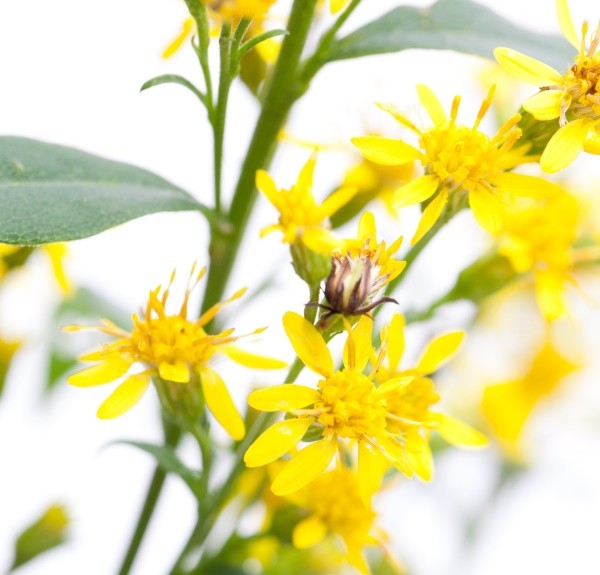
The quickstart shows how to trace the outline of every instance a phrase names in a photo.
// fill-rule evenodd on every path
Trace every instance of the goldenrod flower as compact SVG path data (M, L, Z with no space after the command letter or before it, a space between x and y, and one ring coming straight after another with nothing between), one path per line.
M280 215L278 223L266 227L261 230L261 238L272 231L281 231L283 235L283 243L293 244L301 243L313 251L330 255L339 243L330 232L330 226L328 218L349 201L357 191L353 188L343 187L332 194L318 206L312 192L314 171L316 162L316 156L312 155L301 170L297 182L289 190L283 189L279 190L270 175L264 170L258 170L256 174L256 186L267 198L278 211Z
M398 165L383 165L364 159L346 171L342 186L356 188L356 199L363 197L369 200L373 198L382 198L389 213L396 217L393 199L394 193L398 188L407 183L414 177L414 162Z
M329 0L329 9L331 14L335 14L341 11L349 2L349 0ZM321 9L327 0L319 0L317 7Z
M506 210L504 227L499 238L498 252L508 258L515 271L519 273L532 272L534 277L538 304L545 317L550 320L557 319L566 313L565 292L566 285L575 283L572 273L577 257L573 245L577 237L579 218L579 210L576 199L566 193L562 193L541 205L535 204L516 210Z
M439 218L448 202L454 207L458 206L466 194L473 214L480 225L490 232L498 231L501 225L502 206L511 201L515 195L538 198L552 195L558 191L557 186L540 178L512 173L507 171L528 160L517 150L512 148L522 134L517 125L520 118L518 114L512 117L491 138L479 129L479 125L492 103L493 86L482 104L472 128L456 123L460 97L456 95L449 119L437 98L428 87L420 84L417 88L420 101L434 125L422 131L391 106L379 105L383 110L389 112L402 124L417 134L419 138L419 149L401 140L375 136L359 137L352 140L368 160L385 165L398 165L417 160L423 165L425 174L400 187L395 193L394 202L397 208L427 202L417 230L411 242L413 246L427 233Z
M329 535L336 535L342 538L346 547L348 562L364 573L369 573L369 567L363 555L363 549L369 545L378 545L386 539L386 534L374 524L377 516L371 505L364 502L360 494L358 477L355 471L338 465L336 468L321 475L309 485L289 497L296 505L309 510L309 516L296 525L292 534L292 542L296 548L305 549L320 543Z
M298 356L307 367L322 377L316 389L296 384L285 384L252 392L248 399L250 406L263 411L284 411L291 417L272 425L249 448L245 456L245 463L251 467L265 465L294 450L310 427L321 432L322 438L302 449L285 465L272 484L272 490L277 495L288 495L311 483L326 470L337 452L347 452L349 442L358 446L358 474L361 494L365 502L379 488L384 469L390 464L409 477L416 474L427 481L431 476L431 455L426 438L399 425L393 402L408 381L406 377L380 378L379 370L385 357L387 344L377 354L372 345L372 319L363 315L352 330L349 326L342 370L335 370L333 359L322 336L312 324L298 314L287 312L284 317L284 328ZM441 343L433 342L416 371L424 375L436 369L447 355L448 341L442 338ZM461 432L464 425L448 419L449 434L458 427ZM482 444L484 437L469 428L468 438L476 434L476 443ZM370 375L363 374L372 356L376 356ZM437 426L444 425L444 419L438 419Z
M400 247L403 238L399 237L387 248L385 241L378 242L374 215L370 212L365 212L361 217L358 228L358 237L341 241L332 258L332 270L325 283L324 291L326 303L320 307L329 311L322 318L327 319L331 314L358 315L366 313L385 301L396 301L389 298L379 296L386 285L400 274L407 262L395 260L394 256Z
M231 21L235 27L241 19L253 20L246 34L250 39L264 32L262 22L268 11L275 0L210 0L206 2L211 20L219 23L216 33L211 29L211 36L214 32L217 36L222 20ZM193 17L188 17L184 21L180 32L165 49L162 55L165 59L172 56L195 34L196 28ZM264 60L268 62L274 61L278 52L278 45L271 39L261 43L257 47Z
M552 395L565 377L576 371L579 367L562 356L549 341L546 341L534 358L526 373L521 377L510 381L488 385L484 390L482 401L482 411L491 430L508 456L519 461L523 458L522 449L522 439L523 431L535 408L546 398Z
M570 164L582 150L595 154L600 154L600 54L597 50L600 42L600 22L587 45L588 22L583 22L581 38L577 36L566 0L556 0L557 15L560 27L565 37L578 52L574 59L573 65L563 74L546 64L509 48L501 47L494 51L496 59L503 68L516 77L526 82L540 87L540 92L524 102L523 108L540 121L559 119L560 127L549 141L540 159L540 166L547 172L552 173L561 170Z
M205 267L196 276L193 266L179 314L168 315L165 309L175 275L174 271L168 287L163 291L160 286L150 292L147 305L141 316L133 314L133 329L130 334L104 319L101 326L93 328L118 339L105 345L100 350L84 355L81 360L100 362L68 377L69 383L81 388L109 383L128 375L98 409L98 417L105 419L119 416L131 408L142 397L154 377L165 383L162 395L166 404L186 391L193 397L201 393L208 408L231 437L239 441L245 434L244 424L221 377L208 363L215 354L223 354L239 364L256 369L272 369L284 367L286 363L244 351L231 345L242 336L233 336L233 327L214 335L208 334L204 328L225 305L241 297L246 290L242 289L226 300L214 305L196 320L187 319L189 295L205 274ZM133 366L141 366L141 371L131 372ZM260 333L265 328L259 328L252 333ZM70 330L82 329L71 325Z

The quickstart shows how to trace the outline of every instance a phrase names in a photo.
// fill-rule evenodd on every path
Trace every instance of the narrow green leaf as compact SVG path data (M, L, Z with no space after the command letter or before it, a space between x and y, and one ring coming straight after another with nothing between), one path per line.
M238 61L250 50L259 44L271 38L279 36L283 36L288 34L287 30L279 29L275 29L263 33L258 35L241 45L237 53L237 59Z
M486 7L469 0L440 0L428 8L418 8L410 6L402 6L394 9L375 20L333 43L326 58L328 62L378 54L395 52L410 48L451 50L493 58L493 50L500 46L506 46L525 53L561 70L571 62L574 50L563 37L531 32L508 21ZM515 19L519 16L515 11Z
M154 457L158 465L166 471L174 474L180 477L188 486L194 495L198 496L199 480L199 474L195 471L188 467L179 459L174 448L169 446L164 446L135 441L119 441L115 443L130 445L142 450L148 453Z
M144 169L98 157L76 149L19 137L0 137L0 243L32 245L79 239L93 235L107 229L147 214L166 211L198 210L214 221L214 214L184 191L162 178Z
M140 91L144 91L152 87L163 84L172 83L181 85L189 90L206 106L207 104L206 95L199 90L195 85L185 78L179 75L171 74L166 74L151 79L145 82L140 89Z

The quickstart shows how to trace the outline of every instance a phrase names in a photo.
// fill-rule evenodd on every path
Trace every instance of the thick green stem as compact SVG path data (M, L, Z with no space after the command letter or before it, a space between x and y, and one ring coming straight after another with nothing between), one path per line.
M231 235L226 236L218 234L212 239L210 253L211 263L208 275L203 309L206 309L221 299L241 242L251 210L256 198L255 174L258 169L266 167L274 151L278 135L293 104L298 97L296 80L296 73L311 23L317 0L294 0L288 24L288 33L283 42L281 52L266 92L264 103L244 162L231 205L229 216L233 229Z
M142 509L134 532L131 541L121 564L118 575L127 575L130 570L137 555L149 523L157 502L166 477L166 472L161 467L157 466L152 477ZM181 437L181 430L177 427L164 421L163 422L165 434L164 445L172 447L176 446Z

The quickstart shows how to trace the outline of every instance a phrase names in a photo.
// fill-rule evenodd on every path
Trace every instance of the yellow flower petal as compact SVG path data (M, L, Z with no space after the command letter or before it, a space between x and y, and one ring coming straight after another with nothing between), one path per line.
M334 371L333 360L328 348L321 335L314 326L303 317L293 312L287 312L283 318L283 322L284 328L298 356L307 367L313 371L328 378Z
M488 446L488 441L486 436L477 430L463 422L446 414L436 414L434 419L438 422L437 432L449 443L456 446L478 448Z
M584 145L584 151L588 153L596 155L600 155L600 126L596 125L594 129L589 131L585 138Z
M371 212L365 211L362 215L359 221L358 230L358 236L361 240L365 240L371 238L371 237L376 238L376 224L374 216Z
M387 339L387 350L388 364L391 372L396 372L404 351L405 343L404 333L405 323L404 317L400 314L395 314L392 319L389 325Z
M275 183L267 171L260 169L256 173L256 186L259 191L263 193L272 205L277 208L280 206L279 197L279 192Z
M165 59L169 58L177 52L186 40L190 37L192 30L194 26L194 21L192 17L188 17L183 23L181 32L179 34L166 48L163 52L162 57Z
M540 165L545 172L550 173L555 173L567 167L579 154L583 148L585 140L593 124L591 120L586 118L582 118L569 122L557 130L548 143L540 159Z
M354 187L342 187L334 192L324 200L319 210L323 213L323 218L332 216L335 213L342 207L346 205L356 194L358 190Z
M276 495L281 496L289 495L307 485L322 474L329 465L335 454L337 446L336 442L330 439L324 439L310 444L299 452L292 460L288 462L281 472L276 477L271 487L272 492Z
M433 457L428 442L417 432L407 435L406 440L407 444L406 455L408 463L418 477L427 482L431 481L433 473Z
M499 64L510 74L530 84L538 86L544 86L561 85L563 82L563 76L558 71L534 58L525 55L512 49L503 47L499 47L494 50L494 55Z
M183 361L179 361L175 363L162 362L158 367L160 377L165 380L180 383L188 383L190 380L190 372L187 363Z
M312 154L302 168L300 172L296 186L302 190L309 192L313 189L312 188L314 177L314 172L316 165L316 154Z
M257 410L270 412L279 411L287 411L301 409L310 405L319 399L320 395L318 391L302 385L294 384L288 384L278 385L257 390L250 393L248 397L248 402L250 406Z
M330 13L335 14L341 10L347 4L348 0L330 0Z
M352 331L352 335L348 337L344 349L343 361L345 366L360 372L364 370L373 352L372 337L373 319L366 315L362 315ZM349 356L350 346L351 348L351 359Z
M388 467L388 463L380 454L375 451L365 442L361 441L358 446L358 476L361 498L366 505L369 505L372 495L378 491L381 485L384 474Z
M432 121L436 125L444 125L448 120L443 108L438 99L429 87L420 83L416 87L420 103L424 107Z
M315 419L311 417L306 418L297 418L285 420L275 423L260 435L248 449L244 456L244 461L248 467L257 467L271 463L295 448L306 432L309 426Z
M559 185L539 177L520 174L509 172L505 172L500 174L495 178L493 183L500 191L520 196L536 199L546 199L554 196L558 194L562 191Z
M545 318L552 321L557 319L566 314L567 310L565 299L565 279L563 274L551 270L547 271L535 271L535 287L538 304Z
M97 417L101 419L109 419L117 417L123 414L136 404L144 394L148 387L151 379L147 373L143 375L136 375L128 378L116 388L113 392L100 406L97 412Z
M257 369L280 369L286 367L288 363L277 359L248 352L232 346L223 347L222 350L228 357L237 363L244 366Z
M113 357L101 363L81 370L67 377L67 381L72 385L79 387L87 387L105 384L113 381L124 375L131 366L131 363L119 357Z
M398 208L418 204L430 198L436 191L440 182L439 178L434 175L425 175L415 179L396 190L394 194L393 201L394 207Z
M237 441L241 440L245 434L245 427L244 422L236 407L226 386L219 374L211 368L207 366L199 366L198 370L201 380L201 384L204 397L207 407L219 423L232 438Z
M450 359L456 352L463 340L465 335L463 331L455 331L438 336L429 343L422 356L416 368L421 374L430 374L434 372L444 363Z
M542 90L537 94L527 99L523 104L523 108L534 116L537 120L544 121L554 120L560 116L561 107L561 103L563 96L563 92L558 90Z
M198 326L202 327L208 324L218 313L223 307L230 303L243 296L247 290L247 288L241 288L228 298L222 301L215 304L205 312L202 314L197 323Z
M385 165L402 165L420 158L422 153L412 146L400 140L376 136L354 137L351 142L359 148L364 157L373 162Z
M497 233L500 229L502 225L502 205L498 199L492 194L486 191L472 190L469 194L469 205L474 216L479 225L491 233Z
M305 549L313 546L321 542L327 534L328 529L326 524L316 515L312 515L307 518L299 522L294 529L292 535L292 542L295 547L299 549Z
M437 221L442 213L447 202L448 196L447 190L444 190L431 201L423 211L416 232L411 240L411 244L413 246L423 238L427 234Z
M302 231L301 236L302 243L310 250L320 254L331 255L334 251L340 249L341 241L337 238L328 230L316 227L311 228L306 228Z
M569 43L579 51L580 47L580 43L572 21L571 15L568 7L567 0L556 0L556 4L557 18L562 32Z

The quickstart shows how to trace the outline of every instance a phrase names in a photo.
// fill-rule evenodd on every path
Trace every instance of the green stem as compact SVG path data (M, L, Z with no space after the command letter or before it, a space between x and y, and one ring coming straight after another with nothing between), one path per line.
M118 575L126 575L129 573L140 547L157 502L166 477L166 471L157 465L152 478L147 493L138 521L128 548L121 564ZM178 444L182 434L181 430L177 427L163 420L165 436L164 441L165 446L174 447Z
M222 171L224 137L226 113L229 93L233 78L231 74L231 25L228 23L223 23L219 40L220 50L220 72L218 96L215 112L213 116L214 152L214 187L215 211L220 217L221 211Z
M243 457L249 447L264 430L270 425L277 413L262 412L256 419L253 425L244 438L238 445L235 452L231 470L226 481L220 487L209 499L209 504L206 508L204 515L200 517L180 555L169 575L181 575L185 573L183 566L186 557L191 551L200 547L205 541L219 516L221 510L235 488L237 479L245 468ZM284 383L291 383L297 378L303 367L303 363L297 357L289 370ZM192 573L196 570L192 569Z
M273 154L278 134L293 104L298 97L296 81L296 73L309 30L317 0L294 0L288 23L288 33L283 42L280 54L267 89L263 107L253 134L234 194L229 215L233 230L230 235L217 234L212 238L210 251L211 263L208 274L203 309L207 309L221 299L238 251L249 216L257 194L255 187L255 174L258 169L266 167Z

